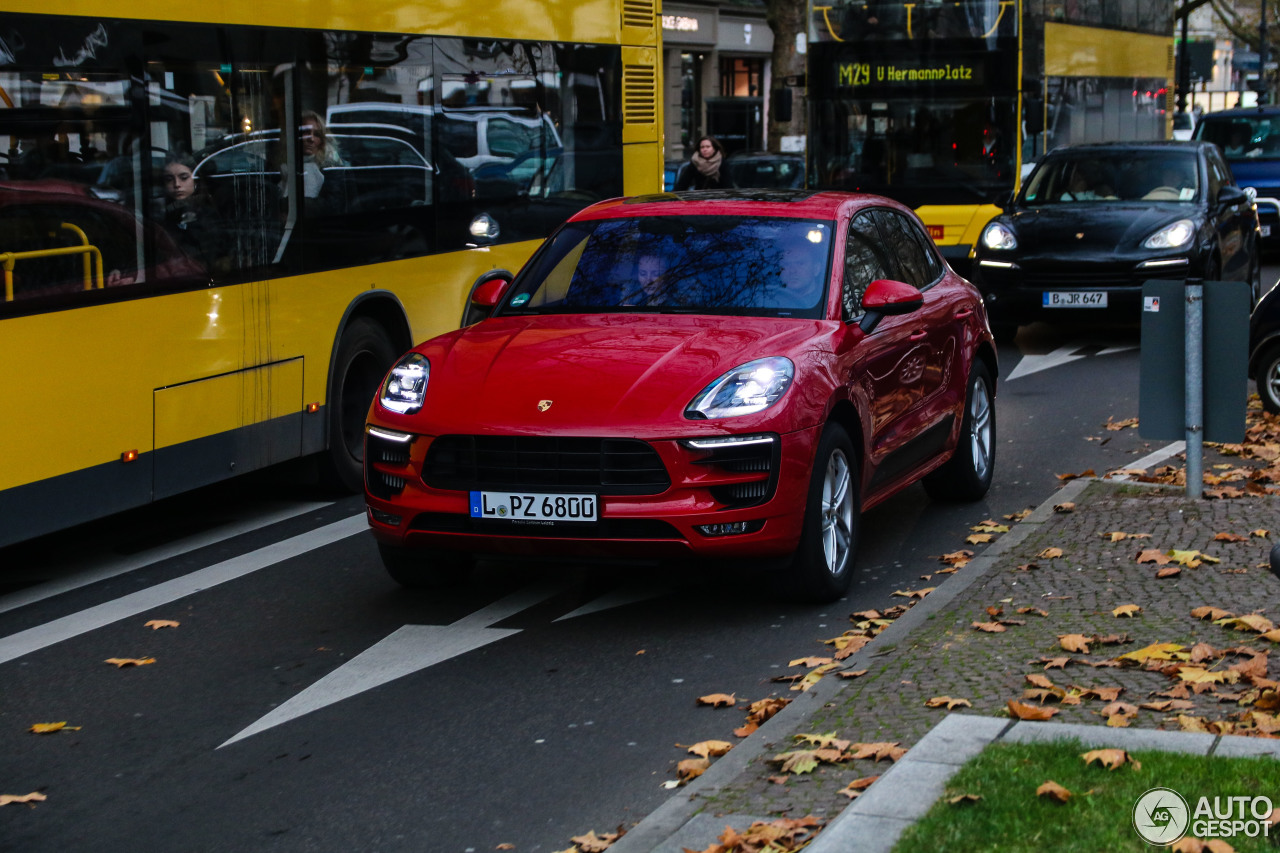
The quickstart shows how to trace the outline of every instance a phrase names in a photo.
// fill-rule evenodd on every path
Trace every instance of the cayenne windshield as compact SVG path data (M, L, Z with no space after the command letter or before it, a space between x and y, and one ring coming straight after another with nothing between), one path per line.
M1144 201L1195 202L1200 194L1196 155L1188 152L1118 150L1114 151L1092 151L1051 158L1034 172L1024 192L1023 200L1027 205Z
M656 216L569 223L547 243L517 280L502 315L628 312L752 315L821 318L834 228L832 222L743 216Z

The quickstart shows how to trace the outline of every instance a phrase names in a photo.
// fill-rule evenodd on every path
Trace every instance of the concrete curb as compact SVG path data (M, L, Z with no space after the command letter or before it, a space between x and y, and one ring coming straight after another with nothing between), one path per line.
M855 849L862 853L889 853L906 828L925 814L944 793L946 784L961 765L994 742L1037 743L1076 738L1085 746L1096 748L1120 748L1129 751L1152 750L1220 756L1280 758L1280 741L1236 736L1044 722L1016 721L1002 718L952 713L947 715L898 762L828 825L806 849L809 853L845 853Z
M704 807L704 802L736 779L753 761L800 728L811 715L833 700L849 682L828 676L799 696L683 790L666 801L609 848L611 853L666 853L684 848L702 849L714 842L725 825L731 825L743 816L729 815L713 820L695 820ZM905 613L856 654L845 660L846 669L865 669L885 647L899 645L917 628L948 606L956 598L1001 563L1004 554L1022 542L1052 518L1055 506L1075 500L1095 479L1083 478L1070 481L965 567ZM884 782L884 777L852 804L819 835L820 840L849 811ZM891 829L892 820L884 828Z

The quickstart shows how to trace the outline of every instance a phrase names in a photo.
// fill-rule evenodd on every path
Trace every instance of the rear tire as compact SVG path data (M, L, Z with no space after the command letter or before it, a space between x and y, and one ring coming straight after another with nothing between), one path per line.
M854 448L846 430L833 422L825 428L819 442L808 490L801 539L798 549L781 577L783 593L793 600L816 603L830 602L845 594L851 582L860 526L860 481Z
M946 463L925 477L923 483L930 497L936 500L955 501L973 501L982 498L987 492L993 479L996 438L996 424L994 404L993 382L987 366L981 360L975 360L970 375L960 433L955 451Z
M409 589L440 589L458 585L465 580L474 564L474 560L469 554L438 549L431 550L413 549L378 542L379 555L387 572L398 584Z
M363 491L364 429L370 404L397 355L384 328L373 320L361 317L350 322L341 337L332 371L332 384L327 408L328 448L321 458L321 479L325 486L348 492Z
M1257 390L1263 407L1266 412L1274 414L1280 414L1280 345L1273 345L1259 358L1255 375Z

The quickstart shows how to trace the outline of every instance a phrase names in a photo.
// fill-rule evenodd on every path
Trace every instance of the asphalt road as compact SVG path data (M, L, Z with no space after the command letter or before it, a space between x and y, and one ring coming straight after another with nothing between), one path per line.
M1060 475L1124 468L1161 451L1168 442L1146 442L1134 428L1110 431L1103 425L1138 416L1139 342L1136 332L1034 326L1000 351L996 482L984 502L954 505L932 503L918 485L865 515L856 586L847 600L822 608L773 601L756 579L729 571L706 576L673 567L485 563L472 584L443 594L406 593L386 577L363 525L359 498L323 501L276 470L52 538L0 551L0 794L44 793L43 803L0 807L0 851L106 851L158 847L178 851L487 851L509 843L518 851L563 851L574 835L633 824L665 800L686 745L707 739L732 740L743 713L698 706L697 697L720 692L751 700L789 691L773 677L796 672L788 661L830 651L820 640L841 634L851 611L901 603L892 593L941 583L939 555L964 548L971 526L1040 503L1061 485ZM28 733L34 724L66 721L68 729L44 736ZM155 663L117 667L106 659L153 659ZM177 621L178 627L147 628L152 619Z

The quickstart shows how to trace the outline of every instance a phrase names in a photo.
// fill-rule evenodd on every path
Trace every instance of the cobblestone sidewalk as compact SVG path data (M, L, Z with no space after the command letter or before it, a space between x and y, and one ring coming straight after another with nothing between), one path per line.
M1010 700L1053 711L1054 722L1266 736L1277 725L1279 664L1269 662L1267 651L1280 648L1280 632L1264 636L1267 621L1231 619L1256 613L1280 622L1280 583L1267 569L1268 552L1280 538L1280 498L1271 495L1225 500L1191 500L1179 489L1100 480L1073 482L1054 501L1075 503L1071 511L1053 511L1048 504L1022 522L842 665L867 674L843 682L831 673L756 734L756 748L727 756L682 797L655 813L633 838L624 837L617 850L663 849L650 840L696 814L716 817L719 827L731 816L833 818L851 802L841 791L851 782L885 772L889 759L825 762L809 773L782 773L775 755L806 747L795 735L831 734L844 741L912 746L952 709L987 715L1008 715ZM1175 644L1192 659L1116 662L1116 658L1156 644ZM926 703L941 696L953 701L934 707ZM975 627L975 622L1002 629L991 632Z

